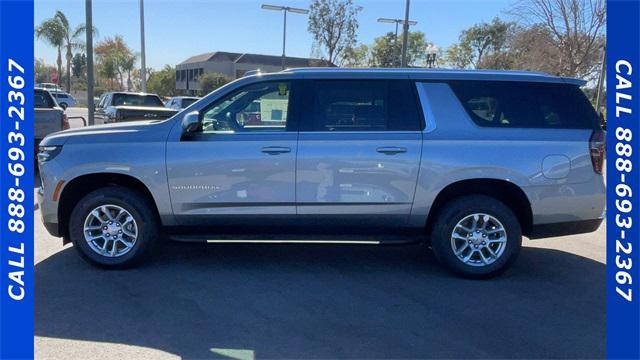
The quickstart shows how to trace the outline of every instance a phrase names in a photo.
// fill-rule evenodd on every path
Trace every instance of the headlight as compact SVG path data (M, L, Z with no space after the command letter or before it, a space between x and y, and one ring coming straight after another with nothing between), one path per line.
M59 154L62 148L61 146L39 146L39 151L37 155L38 161L41 164L52 159Z

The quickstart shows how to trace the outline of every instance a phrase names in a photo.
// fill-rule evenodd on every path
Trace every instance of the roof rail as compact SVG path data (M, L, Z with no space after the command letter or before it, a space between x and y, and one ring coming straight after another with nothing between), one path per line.
M242 77L252 76L253 75L257 75L261 74L261 69L257 69L255 70L250 70L245 72Z
M531 75L534 76L544 76L551 77L552 75L543 72L522 70L471 70L428 68L361 68L319 67L305 67L301 68L289 68L280 71L287 73L320 72L376 72L399 73L441 73L445 74L464 73L493 74Z

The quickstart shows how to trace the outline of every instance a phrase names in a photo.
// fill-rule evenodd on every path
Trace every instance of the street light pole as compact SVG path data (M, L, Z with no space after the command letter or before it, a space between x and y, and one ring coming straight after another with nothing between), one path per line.
M600 110L602 100L603 86L605 77L606 67L606 48L607 47L603 46L602 51L601 68L599 74L597 86L596 99L596 110L599 114L601 109Z
M143 0L139 0L140 12L140 22L141 44L141 73L140 71L141 79L141 88L142 92L146 92L146 71L145 48L145 43L144 20L144 7Z
M94 98L94 86L93 53L93 36L92 13L92 0L85 0L85 12L86 20L85 18L86 30L86 44L87 76L87 92L88 114L88 125L95 125L94 114L95 109Z
M406 0L405 17L403 25L403 39L402 50L401 63L401 67L406 67L407 65L406 59L407 53L408 36L409 22L409 18L410 0Z
M286 8L283 12L284 16L283 35L282 54L282 69L284 70L286 66L286 56L285 52L286 44L286 36L287 16L287 12Z
M398 19L384 18L378 18L377 22L384 23L391 23L395 24L395 29L394 46L397 47L398 43L398 28L399 24L403 24L403 30L405 27L405 22L407 23L405 32L408 32L408 28L409 26L413 26L417 24L417 21L409 20ZM399 57L400 57L400 54L395 54Z
M282 59L282 69L284 70L286 67L286 36L287 16L287 12L291 12L301 14L308 14L309 10L305 9L274 5L262 4L260 8L267 10L282 11L284 12L283 31Z

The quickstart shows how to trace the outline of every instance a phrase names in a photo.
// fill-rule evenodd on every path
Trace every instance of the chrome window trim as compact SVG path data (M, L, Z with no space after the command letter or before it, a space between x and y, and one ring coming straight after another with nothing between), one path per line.
M379 134L418 134L422 132L418 130L396 130L390 131L386 130L376 131L359 131L354 131L299 131L298 134L368 134L372 135Z

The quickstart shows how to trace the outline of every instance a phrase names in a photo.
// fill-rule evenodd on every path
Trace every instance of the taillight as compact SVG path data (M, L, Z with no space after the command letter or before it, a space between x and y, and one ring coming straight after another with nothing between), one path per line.
M590 153L593 169L597 174L602 174L603 166L605 158L605 132L601 130L595 130L592 134L589 141L589 147Z
M66 114L64 112L62 115L61 124L61 128L64 130L69 129L70 127L68 119Z

